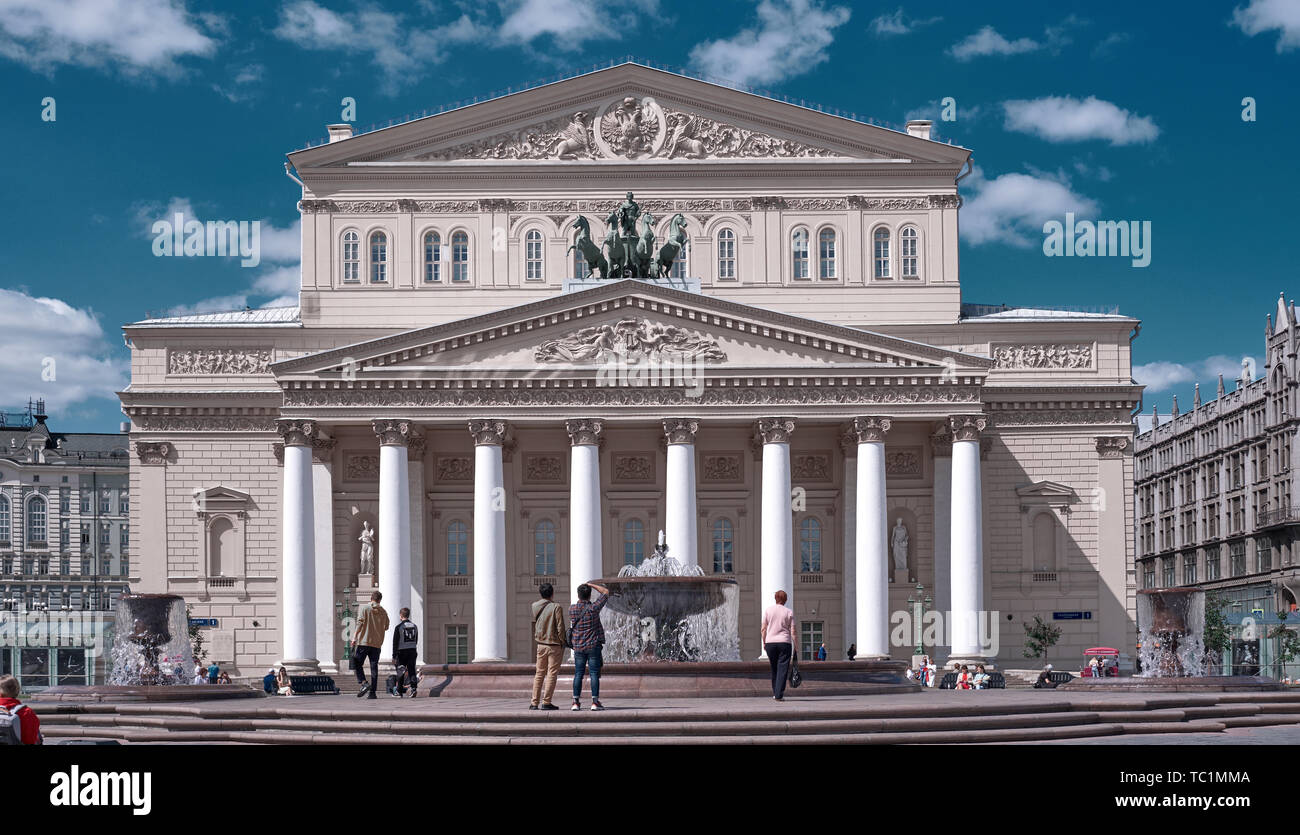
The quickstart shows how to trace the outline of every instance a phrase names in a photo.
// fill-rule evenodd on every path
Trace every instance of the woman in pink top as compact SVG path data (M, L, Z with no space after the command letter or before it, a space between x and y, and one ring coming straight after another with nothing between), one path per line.
M794 630L794 618L792 610L786 607L787 594L782 590L775 593L775 604L768 607L764 612L762 622L762 639L765 651L771 666L773 695L775 701L782 701L792 655Z

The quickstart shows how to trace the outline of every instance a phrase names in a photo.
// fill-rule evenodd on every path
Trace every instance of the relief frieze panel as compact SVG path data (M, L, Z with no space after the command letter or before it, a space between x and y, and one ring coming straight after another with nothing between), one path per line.
M1094 368L1094 346L1089 343L1084 344L1035 344L995 345L991 346L991 356L996 362L995 368L1011 370L1084 370Z
M217 347L205 348L174 348L169 350L167 356L167 373L171 375L234 375L267 374L272 360L272 350L268 348L236 349Z

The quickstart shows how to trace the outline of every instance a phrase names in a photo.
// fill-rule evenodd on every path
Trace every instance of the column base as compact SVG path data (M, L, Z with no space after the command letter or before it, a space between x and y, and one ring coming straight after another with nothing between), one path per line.
M335 676L340 674L340 669L338 663L334 662L321 662L319 665L320 674L325 675Z
M319 660L313 658L309 659L282 659L277 666L284 666L289 674L309 675L317 675L321 673Z
M857 661L885 661L890 660L890 656L888 654L856 653L854 660Z
M471 663L504 663L508 661L508 659L501 657L475 657Z

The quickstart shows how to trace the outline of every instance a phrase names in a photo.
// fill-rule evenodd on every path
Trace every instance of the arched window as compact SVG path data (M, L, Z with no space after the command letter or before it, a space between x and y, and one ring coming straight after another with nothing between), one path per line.
M453 269L452 282L469 282L469 241L467 233L462 231L454 233L451 240L452 248L452 265Z
M733 528L732 523L724 518L715 520L712 526L713 573L730 573L734 571L733 559L734 549Z
M534 229L527 232L525 239L525 279L530 280L540 280L544 279L543 266L543 236L539 230Z
M354 283L360 281L359 234L355 231L348 231L343 237L343 282Z
M873 235L874 255L873 259L874 265L874 277L878 279L888 279L892 277L890 266L890 234L887 228L882 227L875 230Z
M675 260L670 274L672 278L681 279L686 278L688 273L687 254L687 247L682 247L679 250L676 260Z
M1039 514L1034 518L1033 527L1034 569L1038 571L1055 571L1057 567L1057 550L1056 521L1051 513L1044 512Z
M800 557L801 573L818 573L822 571L822 524L817 518L805 518L800 522L799 529Z
M837 277L836 251L836 233L834 229L826 228L819 233L819 278L824 279L833 279Z
M623 529L623 561L625 565L640 565L644 558L645 550L645 543L644 539L645 533L644 525L640 520L633 519L626 522Z
M447 576L461 576L467 574L468 537L466 523L459 521L451 521L446 530L447 552Z
M27 544L43 543L47 542L47 506L45 498L37 494L27 502L26 540Z
M581 251L575 247L573 254L574 258L572 272L574 278L579 279L586 279L591 275L591 271L585 257Z
M387 254L387 234L381 231L376 231L370 235L370 283L385 283L388 277L387 272L388 261Z
M809 279L809 246L808 233L806 229L801 228L795 230L792 236L792 275L794 279Z
M918 231L915 226L906 226L900 232L900 274L902 278L919 278Z
M535 562L534 575L552 576L556 574L556 531L554 523L549 520L541 520L537 525L534 531L534 558Z
M0 496L0 542L11 542L11 520L10 503L8 497Z
M718 280L733 280L737 278L736 261L735 234L730 228L724 228L718 232Z
M234 563L235 533L233 524L227 517L217 517L211 524L208 531L209 541L208 553L209 557L208 576L213 577L234 576Z
M424 237L424 282L429 283L441 283L442 275L441 271L442 253L441 238L437 231L428 231Z

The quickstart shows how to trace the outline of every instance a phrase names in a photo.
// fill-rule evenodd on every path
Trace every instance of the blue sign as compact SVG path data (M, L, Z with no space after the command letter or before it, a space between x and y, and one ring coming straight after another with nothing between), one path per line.
M1092 611L1057 611L1053 613L1053 620L1091 620Z
M204 627L218 627L218 619L214 618L190 618L189 622L191 626Z

